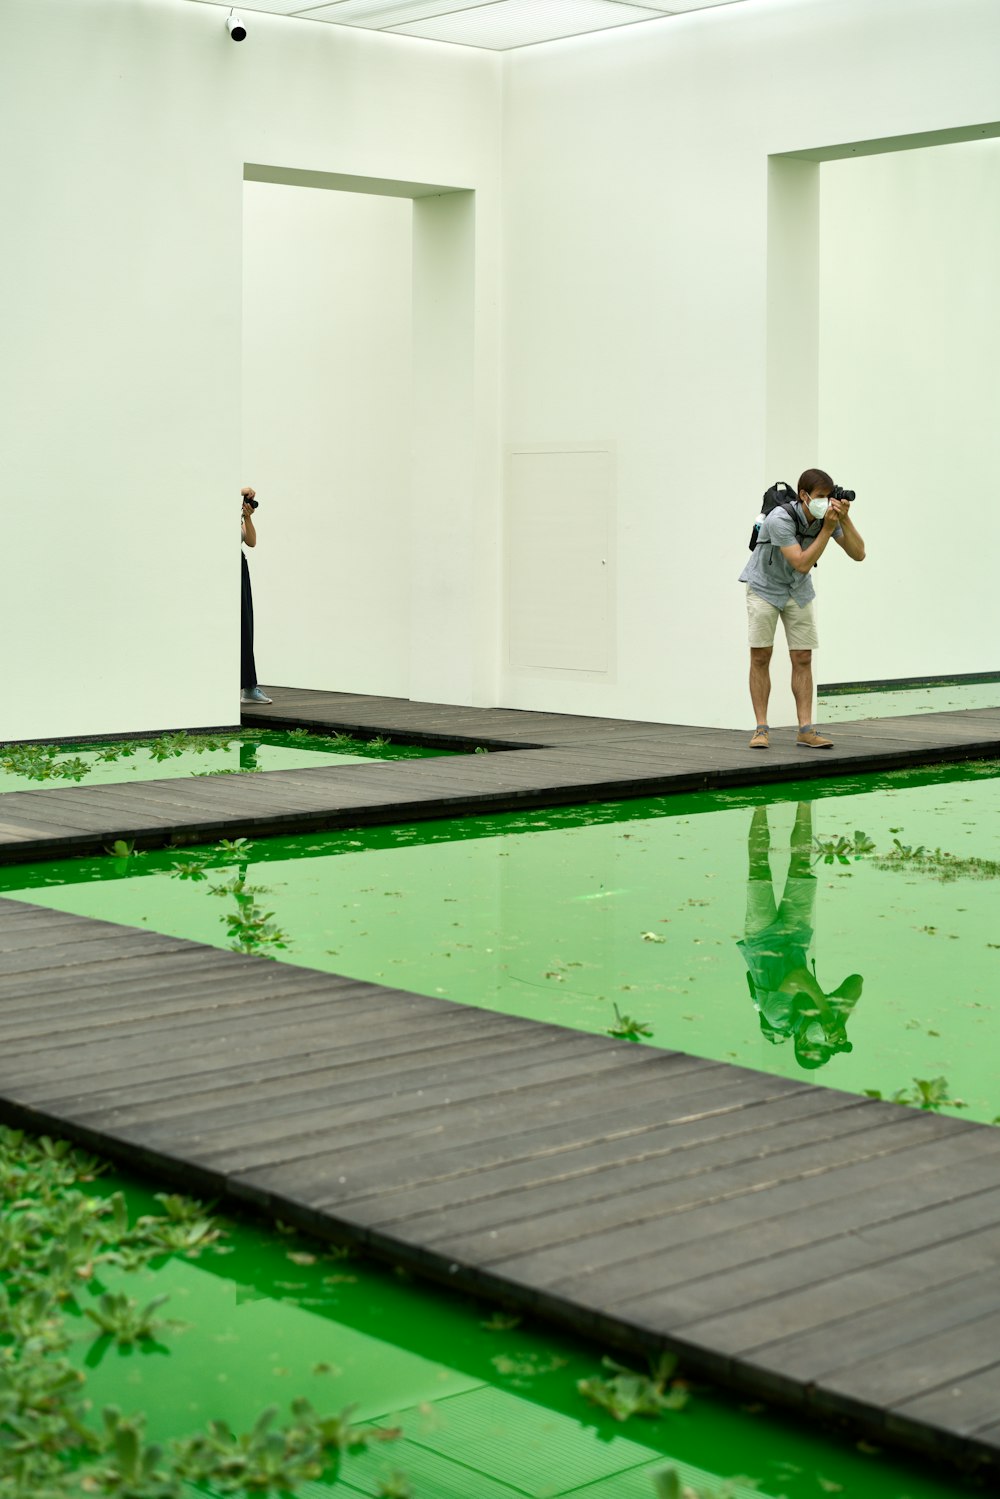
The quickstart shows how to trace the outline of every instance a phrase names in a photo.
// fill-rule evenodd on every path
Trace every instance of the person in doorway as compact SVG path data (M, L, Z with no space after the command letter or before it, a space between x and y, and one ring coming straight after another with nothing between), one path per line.
M865 543L850 518L850 500L830 497L835 485L829 475L820 469L809 469L800 476L793 515L778 505L762 521L757 544L739 577L746 585L750 654L750 690L756 726L749 745L757 750L769 747L767 713L770 690L770 665L777 622L781 617L791 660L791 682L798 720L797 746L818 749L830 748L833 742L820 734L812 720L813 693L812 652L818 644L811 573L832 537L852 561L864 561Z
M241 704L269 704L273 701L261 690L257 683L254 648L253 604L249 570L245 554L241 549ZM254 488L246 487L241 490L242 502L241 539L243 546L251 548L256 546L256 533L253 513L257 507Z
M832 991L823 991L808 956L814 935L814 912L817 881L810 868L813 842L811 802L798 803L791 839L791 857L780 903L776 899L770 865L770 833L766 806L758 806L753 811L748 841L749 864L744 938L737 944L748 967L747 979L763 1036L774 1046L791 1040L797 1064L806 1071L825 1065L835 1054L852 1052L845 1028L864 987L861 974L850 974Z

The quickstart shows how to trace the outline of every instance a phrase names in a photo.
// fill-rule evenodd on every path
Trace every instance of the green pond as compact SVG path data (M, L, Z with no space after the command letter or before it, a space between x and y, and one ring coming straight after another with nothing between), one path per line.
M902 688L848 691L820 692L817 697L817 718L820 723L826 724L918 714L1000 707L1000 680L976 682L929 683Z
M600 1033L634 1021L634 1032L653 1044L854 1091L898 1094L992 1123L1000 1113L996 1066L1000 988L1000 764L993 762L731 793L717 793L262 841L240 854L196 850L8 868L0 871L3 895L228 947L236 938L287 961L482 1007ZM271 915L272 937L244 916Z
M346 735L315 735L303 730L240 730L211 734L178 732L145 740L127 740L76 745L0 745L0 794L60 784L109 785L178 777L290 770L345 763L422 758L448 752L414 746L397 745L378 736L366 741Z
M62 1310L73 1331L70 1359L85 1373L95 1423L110 1404L128 1416L146 1412L148 1438L164 1443L223 1420L235 1432L247 1431L261 1410L273 1404L287 1421L291 1400L304 1395L323 1414L353 1406L352 1421L402 1435L345 1458L332 1481L306 1481L294 1490L305 1499L396 1494L411 1499L655 1499L653 1475L672 1465L705 1495L771 1499L949 1499L977 1491L959 1479L837 1434L812 1430L767 1408L694 1384L686 1408L655 1419L615 1420L578 1391L578 1381L609 1376L599 1348L502 1314L467 1298L410 1280L392 1269L274 1227L225 1218L223 1239L194 1258L172 1253L134 1272L97 1262L92 1276L80 1279ZM104 1293L125 1292L141 1305L166 1295L152 1338L121 1347L94 1327L85 1313ZM81 1188L94 1197L123 1191L132 1216L163 1211L149 1184L107 1175ZM0 1410L0 1490L16 1466L4 1445L5 1417ZM217 1492L207 1485L187 1488L190 1499Z

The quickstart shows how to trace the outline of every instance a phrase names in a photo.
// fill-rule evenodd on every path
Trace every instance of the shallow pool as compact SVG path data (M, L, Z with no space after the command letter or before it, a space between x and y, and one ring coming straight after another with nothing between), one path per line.
M658 1045L857 1092L871 1091L993 1122L1000 1113L995 1057L1000 1033L1000 766L993 762L737 793L723 793L262 841L241 853L190 850L0 870L0 892L46 905L228 947L234 943L288 961L469 1004L597 1032L621 1031ZM269 916L272 936L255 927L252 913Z
M973 1491L960 1481L849 1438L809 1430L756 1402L740 1401L695 1384L682 1411L619 1423L583 1396L577 1381L612 1377L597 1346L558 1334L290 1232L228 1217L223 1238L193 1258L174 1253L133 1272L98 1261L78 1277L62 1312L74 1338L69 1357L85 1375L95 1423L106 1406L147 1414L147 1437L163 1444L222 1420L235 1432L247 1431L263 1408L273 1405L287 1421L291 1400L304 1395L324 1415L353 1406L352 1420L366 1427L401 1432L398 1438L345 1458L334 1481L305 1482L295 1491L308 1499L344 1494L427 1499L654 1499L653 1475L670 1465L705 1493L736 1499L823 1499L950 1499ZM164 1295L153 1336L122 1347L96 1329L86 1314L106 1293L125 1293L142 1306ZM123 1192L132 1219L165 1210L152 1185L106 1175L82 1187L91 1199ZM20 1181L8 1187L6 1208L15 1191L26 1208Z
M366 741L346 734L317 735L305 730L240 730L230 733L210 734L177 732L151 738L67 746L52 744L11 745L0 747L0 793L37 789L39 785L103 785L141 782L157 779L298 769L334 764L423 758L449 752L416 746L398 745L378 735Z
M1000 681L959 682L918 685L903 688L854 691L820 692L817 696L817 719L822 724L941 712L1000 707Z

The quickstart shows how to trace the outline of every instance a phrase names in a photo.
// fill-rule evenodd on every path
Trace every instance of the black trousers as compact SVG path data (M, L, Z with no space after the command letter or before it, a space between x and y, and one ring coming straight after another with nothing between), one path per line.
M254 633L252 592L249 571L245 555L241 552L241 689L251 689L257 686L257 677L254 657L253 638Z

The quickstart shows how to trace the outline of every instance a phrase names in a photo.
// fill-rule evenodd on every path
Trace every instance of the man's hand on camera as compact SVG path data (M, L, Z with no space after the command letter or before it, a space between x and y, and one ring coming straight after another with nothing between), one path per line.
M829 534L833 533L846 515L849 508L847 502L831 499L823 520L823 527Z

